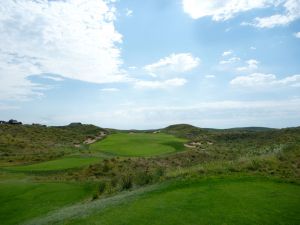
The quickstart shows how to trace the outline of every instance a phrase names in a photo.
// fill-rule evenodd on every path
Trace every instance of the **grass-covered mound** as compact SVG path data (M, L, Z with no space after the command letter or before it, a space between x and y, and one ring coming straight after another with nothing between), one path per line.
M206 225L233 224L271 224L300 224L300 186L294 184L259 178L224 178L222 179L214 179L187 181L189 180L178 181L166 187L144 194L133 201L123 201L118 205L109 207L94 214L86 218L73 220L63 224L73 224L130 225L134 224L153 225L176 225L183 224Z
M0 224L7 225L19 224L31 219L45 214L48 212L84 199L89 196L93 189L93 186L88 184L70 183L34 183L27 181L20 181L20 182L8 180L6 182L2 181L0 185L0 200L1 204L0 211Z
M9 171L30 172L42 172L66 170L70 169L77 168L93 164L94 163L100 162L101 158L91 157L83 157L77 156L79 157L67 157L49 161L38 163L27 165L19 166L15 166L4 168Z
M184 148L185 139L178 138L171 135L160 133L119 133L110 135L105 139L91 145L89 150L96 151L101 151L115 155L124 156L149 156L165 154L183 150Z
M5 161L18 162L24 162L43 161L63 156L79 150L74 147L74 145L82 143L89 138L93 139L93 138L98 136L102 132L108 132L103 129L93 125L83 125L85 124L63 126L49 127L37 125L16 125L0 124L0 151L1 159Z
M180 137L191 138L198 136L202 134L206 134L207 132L207 130L187 124L174 124L176 125L171 125L161 130L162 132Z

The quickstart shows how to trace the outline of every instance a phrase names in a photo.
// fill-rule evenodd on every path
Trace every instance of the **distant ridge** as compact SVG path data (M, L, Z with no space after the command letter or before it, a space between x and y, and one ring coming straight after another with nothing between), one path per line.
M236 128L232 128L224 129L225 130L229 130L244 131L262 131L275 130L279 130L275 128L263 127L234 127Z
M164 128L140 129L128 129L106 128L102 128L97 125L90 124L86 124L79 122L73 122L66 125L45 125L37 123L28 124L20 122L12 119L8 121L0 120L0 125L13 125L18 124L16 125L31 126L40 126L56 128L66 128L70 127L77 128L88 126L93 126L99 128L103 130L110 131L111 133L118 132L150 132L161 131L167 133L180 133L185 132L196 133L208 131L269 131L274 130L295 129L300 129L300 126L289 127L283 128L258 127L256 126L243 127L223 128L215 128L199 127L189 124L173 124L168 126Z

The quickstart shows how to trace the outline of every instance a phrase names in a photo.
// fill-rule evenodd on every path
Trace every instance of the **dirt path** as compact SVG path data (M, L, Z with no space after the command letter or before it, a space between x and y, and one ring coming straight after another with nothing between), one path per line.
M153 185L138 189L133 191L129 191L123 192L114 196L93 201L83 202L77 203L73 205L64 207L55 211L49 213L44 216L33 219L20 225L46 225L63 224L64 221L76 218L84 218L96 212L98 213L105 209L105 208L125 202L134 200L142 194L150 191L155 190L162 186L158 184Z

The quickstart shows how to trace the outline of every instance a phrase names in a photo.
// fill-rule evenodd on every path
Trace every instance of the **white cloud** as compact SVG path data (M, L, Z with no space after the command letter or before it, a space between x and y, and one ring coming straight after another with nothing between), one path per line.
M211 0L207 1L201 0L182 0L183 8L187 14L194 19L196 19L208 16L212 17L212 19L216 21L227 20L233 17L238 13L247 11L258 8L262 8L270 6L275 5L277 1L267 0Z
M20 62L24 57L16 57L12 54L5 54L0 50L0 100L4 99L8 100L12 100L17 98L19 100L27 100L29 96L41 96L42 94L40 91L42 87L38 84L34 83L27 79L24 79L28 76L24 74L29 74L34 74L37 72L35 67L31 65L30 60L34 62L34 59L27 59L28 62ZM18 62L18 66L15 66L14 62ZM2 44L0 40L0 47ZM17 58L21 58L20 60ZM1 25L0 28L1 30Z
M34 74L51 73L60 75L64 77L90 82L99 83L116 82L125 80L126 76L120 68L122 61L118 45L122 40L122 36L116 30L114 25L116 9L110 4L114 1L94 0L67 0L63 1L29 0L19 0L15 1L1 1L0 14L0 99L14 99L27 98L32 95L40 95L40 87L28 79L28 76Z
M256 50L256 47L252 46L251 45L250 50Z
M144 81L140 80L135 82L135 87L141 89L166 89L171 88L178 87L182 86L186 84L187 80L183 78L172 78L174 79L170 79L161 81Z
M56 76L55 76L46 75L42 77L48 79L55 81L63 81L64 79L62 77Z
M300 75L292 75L294 76L290 76L280 80L277 80L277 83L281 85L288 85L294 87L300 87Z
M283 86L300 87L300 75L295 75L286 77L282 79L279 79L273 74L254 73L246 76L239 76L233 79L230 83L232 86L245 88L243 87L256 88L261 88L278 87Z
M133 12L133 11L127 8L125 11L126 11L126 16L129 16L127 17L132 16Z
M293 35L297 38L300 38L300 32L298 32Z
M233 52L230 50L223 52L222 56L225 57L231 55L232 55Z
M276 76L272 74L252 73L254 74L252 74L245 76L239 76L231 80L230 84L234 86L247 87L254 87L270 85L275 81L276 81Z
M147 64L144 68L148 73L154 77L166 77L172 75L176 75L182 73L187 72L199 66L200 62L200 60L198 57L194 57L192 54L188 53L181 53L177 54L171 54L171 55L161 59L158 62L148 65Z
M218 63L225 65L223 64L231 64L236 63L240 61L240 58L238 57L234 57L230 58L226 60L222 60Z
M101 90L101 91L106 92L116 92L121 91L117 88L104 88L102 89Z
M205 75L205 78L210 79L212 79L216 77L215 75Z
M13 110L17 110L21 108L18 106L14 106L0 103L0 111L3 111L10 110L8 111Z
M215 21L222 21L227 20L234 17L239 13L244 12L255 9L266 8L270 7L275 8L284 8L284 14L277 14L266 17L259 17L255 18L252 22L243 22L242 25L251 25L256 27L265 28L271 28L280 25L285 25L290 23L300 18L300 0L234 0L212 0L208 1L198 0L182 0L183 9L188 15L194 19L197 19L208 16L211 17Z
M247 60L246 63L247 63L249 68L252 69L257 69L258 67L259 61L258 61L254 59L249 59L251 60Z
M272 28L279 25L285 25L289 23L294 20L288 16L284 15L273 15L269 17L258 18L260 17L255 18L254 23L249 23L249 25L250 25L261 28Z
M280 2L284 2L283 7L285 11L283 14L276 14L271 16L265 17L259 17L255 18L253 22L248 24L256 27L263 28L272 28L276 26L281 26L286 25L300 18L300 0L285 0L287 1L282 1Z
M258 68L259 61L258 61L254 59L251 59L246 61L247 66L242 67L238 67L237 70L240 71L245 71L254 70Z

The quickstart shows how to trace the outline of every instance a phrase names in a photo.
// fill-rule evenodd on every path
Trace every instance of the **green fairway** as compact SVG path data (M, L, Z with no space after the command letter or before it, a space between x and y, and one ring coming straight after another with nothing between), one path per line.
M183 150L186 140L175 137L171 135L159 133L156 134L152 133L120 133L116 134L112 134L105 139L101 141L95 143L90 146L90 150L97 151L101 151L109 153L116 155L125 156L151 156L169 153Z
M130 225L134 224L153 225L181 225L185 224L202 225L210 225L233 224L233 225L262 224L266 225L283 224L289 225L296 224L300 224L300 189L299 185L278 182L260 178L226 178L222 179L215 179L192 181L181 181L158 190L143 194L143 195L135 200L124 202L116 206L112 206L93 214L86 218L73 220L63 224L74 224L112 225Z
M1 181L0 186L0 200L1 204L0 211L0 223L4 225L18 224L35 217L43 215L50 211L86 198L93 191L94 187L91 185L86 184L62 183L40 183L20 182L6 181L8 182Z
M63 158L44 162L33 164L28 165L20 166L7 167L6 169L11 171L30 172L37 172L56 171L70 169L89 165L100 161L101 159L100 158L92 157L65 157L67 158Z

